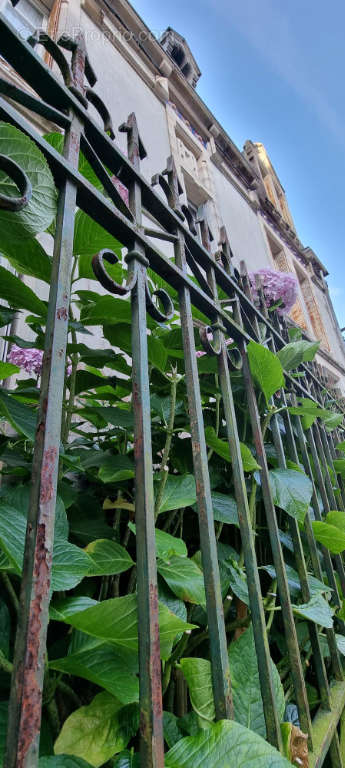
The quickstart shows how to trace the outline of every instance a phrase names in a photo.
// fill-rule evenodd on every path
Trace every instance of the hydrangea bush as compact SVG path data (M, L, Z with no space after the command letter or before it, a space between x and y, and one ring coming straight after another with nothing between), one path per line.
M51 623L48 627L39 768L101 768L139 768L139 687L136 639L136 562L134 426L132 409L131 298L108 296L106 303L91 269L90 242L97 242L96 251L107 247L121 254L122 246L79 210L75 233L71 317L66 354L74 365L66 370L51 590ZM195 314L195 341L216 538L235 715L232 721L215 722L205 588L198 525L197 503L181 322L176 291L169 289L176 311L171 323L150 323L149 356L153 469L158 587L162 635L162 676L166 768L210 768L221 763L224 768L286 768L291 764L268 744L254 638L233 471L216 358L204 351L198 331L204 320ZM29 503L39 392L28 376L41 374L47 304L1 264L0 299L7 300L5 281L10 279L14 310L27 312L25 333L10 350L9 361L22 370L11 378L12 389L0 388L0 564L3 580L0 601L0 754L8 703L25 536L25 517ZM280 721L298 719L277 588L255 448L242 370L232 367L231 376L245 483L248 495L272 665L275 702ZM278 466L270 418L285 410L275 394L284 388L284 371L295 371L303 360L312 359L310 342L290 343L276 355L263 345L250 341L247 345L249 364L256 390L273 498L278 509L281 538L289 542L289 516L296 518L302 531L311 500L313 485L296 463L283 469ZM318 703L317 675L306 628L311 609L326 651L325 629L334 620L327 599L329 588L315 578L311 606L302 599L298 576L290 566L289 573L298 636L312 714ZM289 312L298 292L294 276L262 268L258 273L262 279L268 307L280 301L279 312ZM345 547L344 532L317 520L323 545ZM296 411L312 420L335 416L307 401ZM49 286L51 258L40 249L40 276ZM115 266L116 281L122 283L127 273L120 260ZM0 253L12 253L0 228ZM0 333L6 338L8 319L0 314ZM15 263L25 275L26 263L16 251ZM228 355L236 352L234 339L227 339ZM26 338L33 338L36 348L25 349ZM160 288L160 281L151 274L152 288ZM5 363L0 363L0 377L7 375ZM89 290L83 291L82 278L89 280ZM207 342L213 343L213 333L206 330ZM286 547L289 565L293 564L290 548ZM250 278L256 293L255 272ZM332 671L326 652L324 661ZM326 529L334 529L329 540Z
M298 280L294 274L287 272L282 272L267 268L262 268L249 274L254 300L258 300L257 278L260 279L265 297L267 309L281 302L277 308L279 315L288 314L294 305L298 295Z

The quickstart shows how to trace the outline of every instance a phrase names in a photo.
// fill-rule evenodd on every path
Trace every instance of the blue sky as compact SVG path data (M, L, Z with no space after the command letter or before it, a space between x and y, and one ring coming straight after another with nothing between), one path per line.
M344 254L345 232L344 201L345 169L345 108L343 79L345 68L345 6L342 0L332 0L330 13L324 0L240 0L132 0L134 7L153 31L158 34L170 25L186 38L203 74L197 87L198 92L241 150L246 139L264 143L286 192L299 237L304 244L313 248L330 273L328 282L340 325L345 326L345 271Z

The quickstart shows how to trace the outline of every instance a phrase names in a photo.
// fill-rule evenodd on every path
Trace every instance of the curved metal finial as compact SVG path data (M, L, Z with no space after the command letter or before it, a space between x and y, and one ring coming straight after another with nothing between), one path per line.
M109 112L106 106L100 97L90 88L86 88L85 94L86 98L95 108L99 114L103 121L104 130L110 137L113 141L115 138L115 134L113 128L112 120Z
M163 289L154 290L151 294L147 278L145 287L146 295L146 308L151 317L158 322L163 323L171 320L174 314L174 305L168 293ZM156 297L162 304L163 311L161 311L157 305L153 302L153 297Z
M137 275L135 269L130 275L129 280L125 284L121 285L114 280L113 279L106 270L103 262L106 261L111 264L117 264L119 260L118 256L113 252L107 249L103 249L92 257L92 268L96 277L105 289L112 293L123 296L129 293L133 288L136 282Z
M227 353L229 369L235 372L241 370L243 366L243 360L240 351L235 347L234 347L227 350Z
M68 62L61 49L53 39L42 29L36 29L33 34L29 37L27 41L34 49L36 45L41 44L54 60L61 72L66 87L70 88L73 80L71 70Z
M12 197L0 193L0 209L14 212L22 210L29 202L32 196L32 186L30 181L25 172L11 159L7 155L0 154L0 170L6 172L11 180L16 184L21 194L21 197Z
M214 356L218 356L221 352L221 334L226 330L223 325L219 323L216 323L211 326L204 326L201 328L199 330L200 339L203 347L206 353Z

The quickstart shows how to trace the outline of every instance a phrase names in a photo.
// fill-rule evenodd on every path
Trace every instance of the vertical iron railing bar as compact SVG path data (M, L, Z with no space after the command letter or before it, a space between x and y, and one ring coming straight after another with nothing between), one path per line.
M207 457L199 378L195 346L191 299L188 287L182 283L179 287L179 304L184 353L187 392L194 470L196 485L200 540L205 587L210 647L212 682L216 716L217 720L232 718L233 711L229 665L220 580L218 559ZM178 208L179 202L178 180L172 158L168 158L166 175L169 187L168 204L173 208ZM177 239L174 244L175 263L183 273L187 272L184 231L182 227L177 226L174 233Z
M336 508L340 510L344 511L344 509L341 486L339 480L338 476L335 470L333 462L333 458L326 432L325 428L323 423L320 423L319 426L320 435L324 451L328 466L332 470L334 477L334 481L336 485L336 491L338 491L338 495L335 499L336 503Z
M274 692L271 660L264 613L259 575L244 473L231 382L227 349L223 330L219 328L220 353L217 357L219 381L221 390L227 434L232 464L232 470L238 513L241 537L245 563L255 645L258 664L261 694L263 702L267 738L270 743L280 750L282 746L281 732ZM218 295L214 271L210 269L207 278L217 305ZM242 321L238 299L234 297L233 311L235 320L239 325ZM224 243L223 260L230 266L230 256Z
M310 745L312 749L312 728L308 701L301 660L296 629L291 603L285 564L280 540L275 508L270 484L268 467L255 391L251 374L247 352L245 345L241 344L241 352L243 363L243 372L255 448L258 462L261 467L260 474L263 499L277 581L278 589L282 610L282 617L290 663L290 669L293 682L298 710L302 729L308 734ZM241 262L241 271L245 287L251 298L251 290L244 263Z
M326 514L333 509L338 509L338 504L334 492L331 478L329 472L326 457L323 448L321 437L319 424L316 421L311 428L313 430L317 452L321 459L321 462L324 469L325 488L326 498L326 505L324 498L323 501ZM333 556L333 557L340 582L342 592L345 597L345 570L342 555L338 554Z
M315 663L315 671L322 704L326 709L330 707L329 687L317 626L314 622L308 622L308 629L313 653L312 658ZM309 602L311 595L308 582L306 564L299 530L297 520L290 517L289 522L290 533L293 544L296 567L299 576L301 587L302 598L305 603ZM272 424L273 441L277 452L279 466L283 469L287 469L287 464L277 417L273 415ZM292 460L297 461L293 457L297 452L293 450ZM288 418L285 422L285 427L287 427Z
M312 622L308 622L308 629L313 653L312 657L315 664L315 671L322 705L327 709L330 709L330 694L326 670L319 637L317 625ZM297 520L288 515L289 527L293 545L296 566L300 581L303 602L308 603L311 597L303 548ZM283 413L283 419L285 424L287 444L291 460L298 464L299 460L287 406L284 388L280 392L280 404L286 407ZM287 469L287 463L277 414L273 414L271 421L273 440L278 459L278 464L281 469ZM261 283L258 290L262 313L266 314L267 310ZM276 351L275 340L272 336L268 342L268 346L275 355ZM277 322L279 317L273 317L273 322Z
M336 451L336 446L334 445L333 436L332 432L329 432L327 436L328 443L331 457L332 457L332 464L335 473L334 465L333 461L340 457L339 456L339 452ZM338 472L337 478L338 476L338 482L341 494L343 504L343 508L345 511L345 489L344 482L342 477Z
M58 207L46 328L40 399L32 468L32 487L29 507L21 588L20 602L11 687L6 753L4 763L4 768L34 768L38 762L39 739L49 606L51 591L51 574L62 411L70 295L70 280L73 251L74 225L77 188L70 180L66 179L59 192ZM74 168L78 168L80 141L82 125L78 117L72 114L70 126L65 132L63 156ZM84 62L82 58L75 83L81 89L84 75Z
M137 572L138 630L139 652L140 745L141 765L145 768L164 768L164 752L162 698L159 629L157 572L156 563L154 502L149 379L146 309L146 273L148 265L144 250L138 240L134 240L133 249L127 256L129 272L136 274L136 281L131 293L132 317L132 400L134 420L135 490L135 501ZM121 128L127 135L128 157L138 171L140 166L140 140L136 118L133 112ZM129 185L129 207L138 227L142 227L141 189L137 180Z
M313 428L316 425L312 425L311 427L305 430L306 439L311 451L311 454L317 478L317 482L325 513L327 514L331 509L320 464L319 455L324 466L325 459L320 452L319 447L317 447L314 438L314 432ZM332 560L334 561L339 579L342 592L345 594L345 586L344 569L342 559L340 555L333 555ZM320 514L320 520L322 520L322 516ZM329 579L329 574L327 570L327 575ZM328 562L325 559L325 564Z
M328 467L327 461L321 436L321 431L319 423L316 420L312 427L314 434L315 443L317 451L321 460L321 463L324 470L324 482L328 499L328 503L332 509L337 509L337 503L334 492L333 486Z
M313 490L312 499L312 506L316 520L321 520L321 514L316 493L309 457L306 447L304 433L299 416L294 416L293 419L296 429L298 443L305 471L312 483ZM309 551L311 558L314 574L320 581L324 581L317 547L311 522L309 511L307 511L305 518L304 525ZM331 658L333 672L336 679L340 681L344 679L343 671L335 636L334 626L332 629L326 628L326 636ZM332 590L331 597L331 602L336 607L340 607L341 603L339 596L337 584L329 551L322 546L322 551L329 585ZM297 400L291 400L295 404Z
M313 485L312 505L316 521L322 521L322 517L309 456L307 448L307 443L300 416L293 416L293 421L296 428L298 443L301 454L303 466ZM320 545L325 567L327 577L329 585L333 591L334 604L339 608L341 605L338 589L330 554L326 548ZM306 517L306 533L308 538L309 550L312 558L315 575L317 575L316 571L320 569L321 574L321 568L318 551L315 538L312 530L310 516ZM296 395L292 393L291 397L292 406L295 407L297 403ZM316 577L323 580L321 575ZM316 473L318 477L318 472L316 467Z

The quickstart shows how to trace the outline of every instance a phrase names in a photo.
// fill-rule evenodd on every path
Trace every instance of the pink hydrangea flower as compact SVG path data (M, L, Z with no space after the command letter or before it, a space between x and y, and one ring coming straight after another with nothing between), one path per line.
M266 304L268 308L281 300L282 304L277 308L278 314L285 314L289 313L296 301L298 293L298 282L297 278L293 273L279 272L269 268L263 268L249 274L254 300L258 300L258 293L256 285L256 276L261 278L263 290L265 296Z
M37 375L41 374L43 351L38 349L23 349L15 345L13 345L8 356L9 362L23 369L28 373Z
M198 358L208 354L204 351L198 350L200 351L196 351L196 357ZM231 338L230 338L226 340L226 346L228 346L233 343L233 339ZM207 336L210 342L211 340L212 342L213 335L212 333L208 333Z
M41 375L43 355L43 351L35 348L25 349L21 348L16 345L12 345L11 349L8 356L8 361L24 370L29 374L35 374L36 376ZM66 373L68 377L71 374L72 368L71 364L68 364Z

